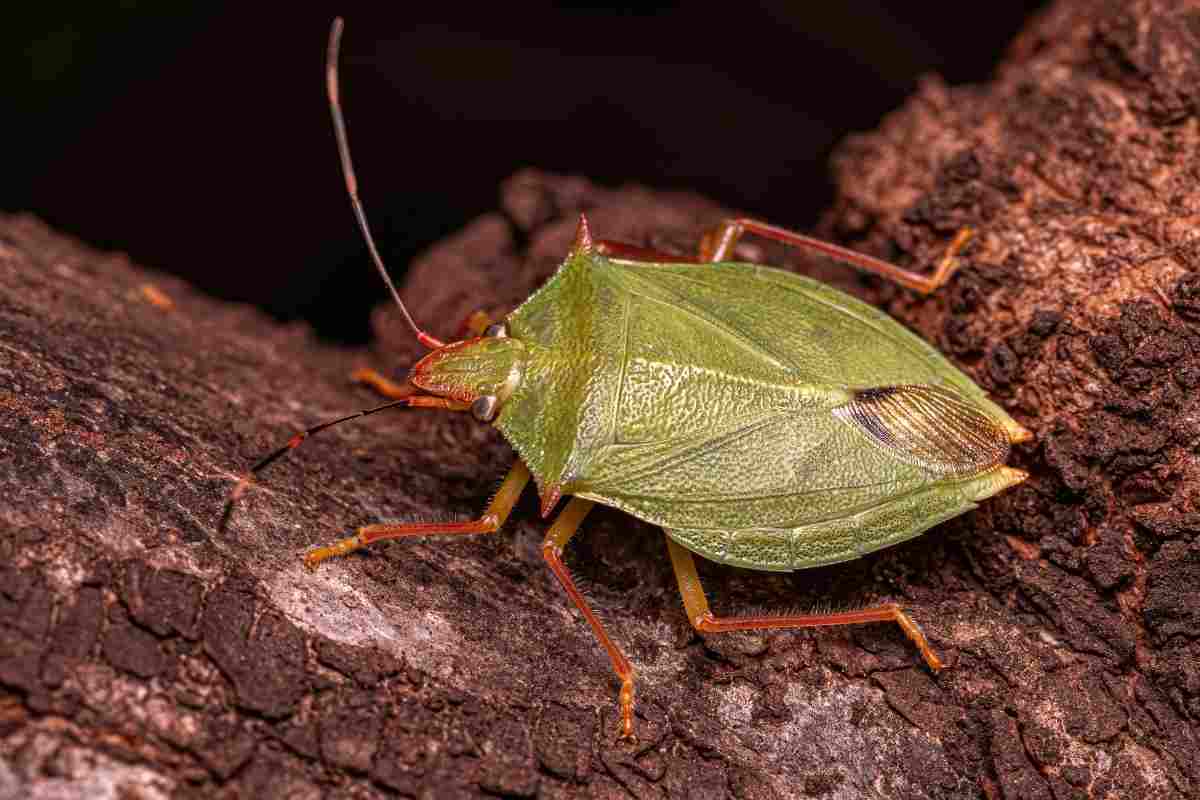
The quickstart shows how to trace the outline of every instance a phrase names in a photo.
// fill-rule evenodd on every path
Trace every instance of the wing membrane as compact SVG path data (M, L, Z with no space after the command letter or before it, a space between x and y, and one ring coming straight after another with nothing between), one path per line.
M924 385L905 385L859 390L850 404L833 409L834 415L859 427L875 442L891 451L896 457L922 467L939 476L968 477L1003 462L1007 457L1010 445L1007 434L1001 426L953 392L940 387Z

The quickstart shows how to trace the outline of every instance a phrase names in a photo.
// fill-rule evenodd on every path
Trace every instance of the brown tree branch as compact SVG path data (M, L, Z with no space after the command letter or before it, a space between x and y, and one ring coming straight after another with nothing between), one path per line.
M514 456L497 434L465 417L401 410L330 430L268 470L220 530L216 523L237 472L302 426L376 402L347 376L359 364L401 372L419 352L391 307L377 311L378 350L360 354L316 344L310 336L58 236L30 218L0 218L0 759L0 797L58 790L60 796L366 796L1062 798L1199 797L1200 638L1195 387L1200 383L1200 234L1200 6L1163 0L1117 6L1079 1L1058 3L1030 26L987 87L950 89L932 79L876 132L849 140L834 161L840 194L822 233L907 266L929 265L960 225L979 231L962 270L944 291L928 299L760 245L743 254L803 268L880 303L950 355L1038 435L1011 460L1034 478L911 543L844 565L783 576L701 565L717 610L851 604L894 596L917 617L952 667L932 677L894 625L765 635L695 635L684 619L659 531L613 511L597 512L566 557L639 671L638 745L615 741L616 686L603 655L543 564L536 501L526 496L500 535L387 544L305 573L299 556L367 521L475 515ZM470 311L511 309L554 269L569 244L578 210L588 211L596 235L684 250L726 212L701 199L524 172L504 184L500 212L479 219L413 264L404 290L420 323L447 337Z

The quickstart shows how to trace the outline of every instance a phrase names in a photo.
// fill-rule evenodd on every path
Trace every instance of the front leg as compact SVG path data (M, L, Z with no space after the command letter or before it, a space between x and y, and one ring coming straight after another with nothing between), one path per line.
M352 372L350 380L367 385L382 396L393 399L401 399L412 395L415 390L409 380L399 383L387 377L373 368L361 367ZM492 322L491 318L485 311L477 310L464 319L459 329L459 339L482 336Z
M403 383L398 383L369 367L362 367L355 370L351 375L351 379L356 382L365 384L369 386L382 396L393 399L401 399L412 395L416 389L407 380Z
M531 477L528 469L521 461L517 461L510 470L487 509L478 519L456 523L424 523L378 524L364 526L358 529L355 535L309 552L304 558L305 566L312 570L323 560L344 555L377 541L414 536L479 534L496 532L504 524L521 493Z

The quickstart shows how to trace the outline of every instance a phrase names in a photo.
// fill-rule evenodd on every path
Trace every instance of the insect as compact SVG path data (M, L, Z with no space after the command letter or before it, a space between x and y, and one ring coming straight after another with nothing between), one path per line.
M635 670L576 587L562 559L563 549L596 504L609 505L662 528L688 618L702 632L843 625L888 621L897 622L935 672L942 666L917 624L895 603L835 613L716 617L709 608L692 555L755 570L789 571L846 561L913 537L1028 477L1004 464L1012 445L1032 436L932 347L880 311L822 283L770 267L727 260L742 234L753 234L828 256L928 294L950 279L968 234L960 233L931 277L754 220L728 220L703 239L696 257L671 256L621 243L594 239L582 215L573 247L554 276L511 314L462 341L445 344L420 329L396 292L371 237L356 185L338 94L337 63L342 21L336 20L328 41L327 88L348 194L374 263L420 342L432 350L412 367L408 386L394 387L376 375L375 383L396 398L382 405L309 428L257 463L233 494L234 500L253 475L312 435L340 422L400 406L466 412L498 428L520 456L485 511L474 521L366 525L353 535L305 555L308 567L379 541L415 536L481 534L498 532L531 479L536 485L545 519L568 497L543 539L544 558L610 658L619 681L620 735L633 737Z

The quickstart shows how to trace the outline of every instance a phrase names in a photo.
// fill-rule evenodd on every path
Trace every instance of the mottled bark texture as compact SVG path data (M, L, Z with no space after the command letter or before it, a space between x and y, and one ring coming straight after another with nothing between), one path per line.
M839 195L822 234L905 264L929 264L960 225L978 230L963 269L943 292L928 299L763 246L744 253L798 266L880 303L954 358L1037 435L1010 459L1031 481L913 542L846 565L779 576L701 565L717 610L855 604L893 596L920 620L951 667L933 677L895 626L699 638L683 618L660 532L615 512L596 513L567 557L639 672L638 744L616 742L616 684L603 655L542 563L536 502L527 495L500 536L390 543L305 573L300 554L369 520L476 515L513 456L498 435L462 416L403 410L332 430L268 471L220 531L216 522L235 473L299 427L376 401L346 376L361 363L401 371L418 352L391 307L377 312L378 351L352 353L316 344L302 327L284 327L56 235L30 218L0 218L0 796L83 797L470 797L1163 798L1200 797L1200 470L1196 450L1200 427L1200 5L1169 0L1125 4L1062 2L1031 23L988 86L951 90L933 79L875 132L848 140L834 162ZM476 306L505 311L554 269L584 208L598 235L687 249L724 211L695 197L597 188L586 181L523 172L503 186L501 211L478 219L413 264L405 290L419 317L444 337Z

